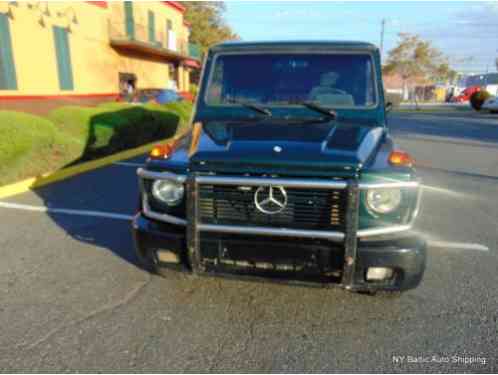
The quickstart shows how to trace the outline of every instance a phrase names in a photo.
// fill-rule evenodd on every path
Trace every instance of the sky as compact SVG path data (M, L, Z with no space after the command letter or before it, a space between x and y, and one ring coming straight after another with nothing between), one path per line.
M384 48L384 58L390 49L395 46L400 32L406 32L419 35L423 38L429 40L447 56L452 67L463 73L479 73L496 71L495 59L498 55L498 1L488 2L469 1L465 2L414 2L410 1L382 2L282 1L226 1L225 20L242 39L247 41L264 40L358 40L371 42L380 46L381 21L385 18Z

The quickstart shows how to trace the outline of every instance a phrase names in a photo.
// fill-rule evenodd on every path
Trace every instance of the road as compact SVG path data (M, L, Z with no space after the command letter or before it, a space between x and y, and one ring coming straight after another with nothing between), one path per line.
M389 125L397 142L414 155L421 166L419 171L424 180L424 203L416 228L430 240L428 267L421 287L395 298L354 294L340 289L314 288L267 283L178 275L167 280L149 274L137 267L132 247L129 218L134 212L137 195L135 168L144 161L141 157L101 169L28 193L2 200L0 233L0 370L5 371L62 371L261 372L497 372L498 337L498 117L454 111L446 113L399 113L390 115ZM7 208L5 202L19 205Z

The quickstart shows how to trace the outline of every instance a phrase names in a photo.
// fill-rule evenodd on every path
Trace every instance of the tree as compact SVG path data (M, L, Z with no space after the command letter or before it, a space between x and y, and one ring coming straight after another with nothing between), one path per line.
M238 35L234 33L224 20L223 15L225 8L224 3L220 1L207 1L203 2L197 1L181 1L182 5L186 7L185 18L191 25L190 41L199 45L203 54L205 53L210 46L228 40L239 39Z
M436 69L432 77L434 81L439 82L444 82L446 81L452 83L456 80L458 73L454 70L450 68L449 64L445 62L446 63L441 63Z
M386 65L382 68L385 75L398 74L401 78L403 82L403 97L407 100L408 88L417 85L424 85L435 82L448 81L456 77L456 72L451 69L446 58L443 54L428 41L423 40L417 35L413 35L406 33L399 33L400 40L397 46L389 51Z

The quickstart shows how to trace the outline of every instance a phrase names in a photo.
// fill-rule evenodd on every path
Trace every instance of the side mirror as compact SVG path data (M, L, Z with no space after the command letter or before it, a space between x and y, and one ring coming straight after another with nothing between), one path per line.
M385 105L385 109L386 113L388 113L393 109L393 105L392 102L387 102Z

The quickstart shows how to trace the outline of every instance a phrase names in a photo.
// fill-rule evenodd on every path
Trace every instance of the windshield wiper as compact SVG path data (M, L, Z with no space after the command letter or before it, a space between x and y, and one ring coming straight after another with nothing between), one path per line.
M335 120L336 118L337 120L337 112L332 109L318 105L312 102L306 101L300 101L295 104L299 104L317 112L324 114Z
M234 104L238 104L247 108L251 109L255 111L263 114L267 116L272 116L272 112L270 110L259 105L248 102L236 100L237 99L229 99L228 102Z

